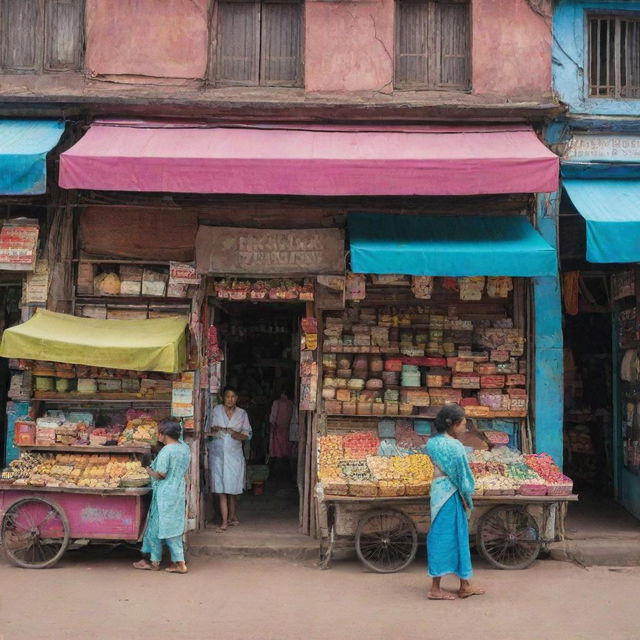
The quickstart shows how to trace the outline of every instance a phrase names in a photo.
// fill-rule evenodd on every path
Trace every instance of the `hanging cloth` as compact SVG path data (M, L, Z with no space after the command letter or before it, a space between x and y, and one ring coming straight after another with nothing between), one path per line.
M579 281L580 275L579 271L571 271L563 273L563 282L562 293L565 310L568 315L577 315L579 311Z

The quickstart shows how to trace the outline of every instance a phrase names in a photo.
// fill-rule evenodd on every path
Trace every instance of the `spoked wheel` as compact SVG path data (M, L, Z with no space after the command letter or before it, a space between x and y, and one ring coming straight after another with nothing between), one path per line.
M480 550L484 558L496 568L509 570L526 569L535 561L539 554L542 544L537 523L533 517L523 507L502 505L495 507L480 517L478 524L478 539Z
M417 533L416 528L412 520L402 512L393 510L367 512L361 519L356 530L356 551L359 558L365 566L373 571L381 573L390 573L400 571L409 565L415 557L417 549Z
M24 568L41 569L51 567L57 563L64 553L69 543L69 524L63 510L55 503L41 497L30 497L18 500L8 508L2 520L1 530L2 544L7 555L17 565Z

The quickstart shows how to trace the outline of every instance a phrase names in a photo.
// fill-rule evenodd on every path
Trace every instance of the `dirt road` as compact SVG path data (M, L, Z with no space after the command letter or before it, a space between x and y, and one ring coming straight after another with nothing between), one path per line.
M469 638L499 640L628 640L640 638L640 568L613 570L601 567L587 570L566 563L542 561L525 572L502 572L479 567L476 580L488 588L488 595L455 602L430 602L425 599L427 580L422 562L418 560L408 571L390 575L367 574L356 561L338 562L330 571L320 571L311 564L269 559L193 560L189 576L131 570L129 556L105 556L87 551L70 556L55 569L40 571L20 570L0 560L0 640L182 640L216 639L227 640L395 640Z

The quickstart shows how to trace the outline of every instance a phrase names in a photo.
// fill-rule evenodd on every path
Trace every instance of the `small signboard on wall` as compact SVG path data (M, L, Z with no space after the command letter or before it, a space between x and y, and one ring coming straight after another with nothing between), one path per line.
M235 275L257 274L272 275L296 275L339 274L344 272L345 257L344 248L344 232L339 229L260 229L202 226L198 230L196 242L196 265L198 273L221 273Z

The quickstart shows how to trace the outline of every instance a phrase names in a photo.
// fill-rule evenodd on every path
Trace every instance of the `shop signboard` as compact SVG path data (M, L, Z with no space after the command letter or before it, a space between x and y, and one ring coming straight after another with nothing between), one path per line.
M0 231L0 269L7 270L32 271L35 264L39 230L39 226L35 221L24 219L18 219L5 222Z
M300 275L339 274L344 272L345 257L344 248L344 231L336 229L259 229L201 226L198 231L196 243L196 265L199 273L238 275L260 274L269 275Z

